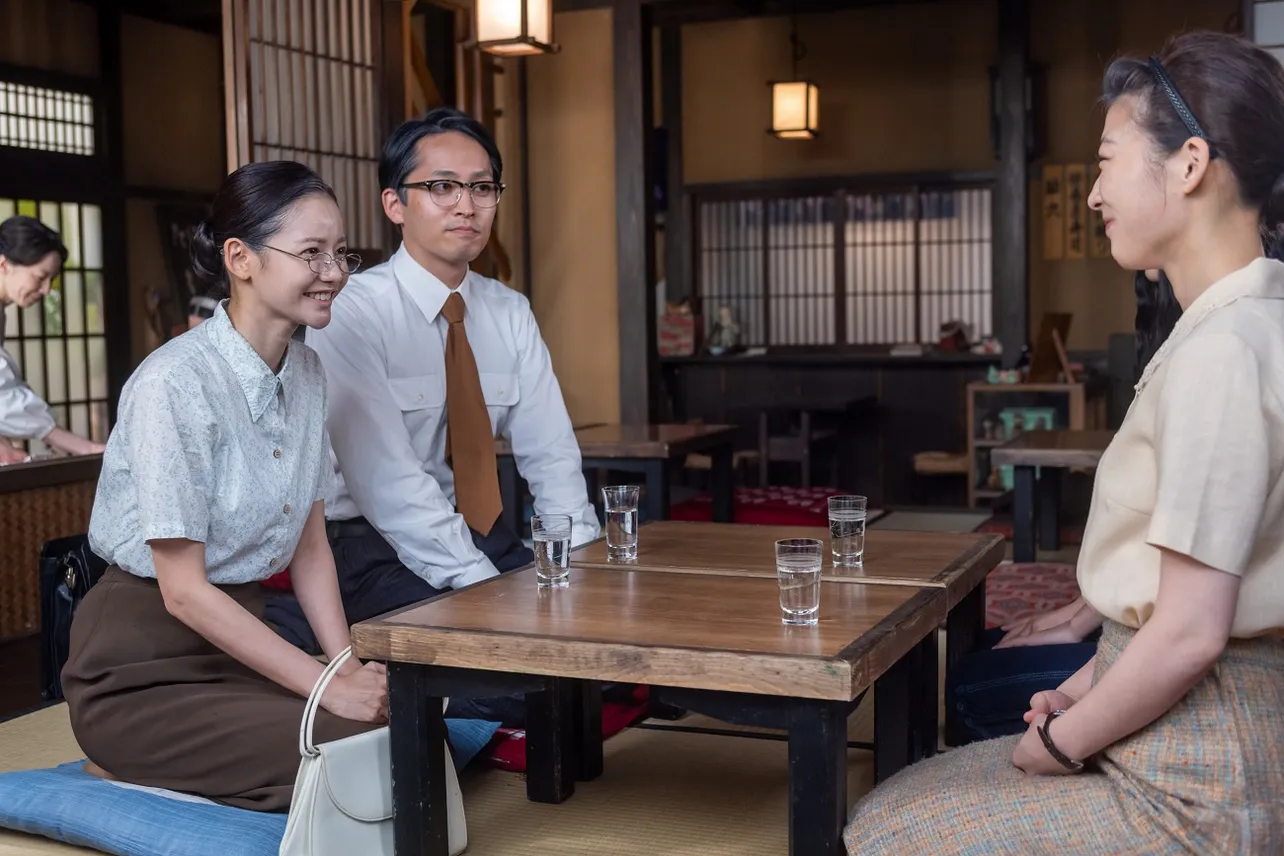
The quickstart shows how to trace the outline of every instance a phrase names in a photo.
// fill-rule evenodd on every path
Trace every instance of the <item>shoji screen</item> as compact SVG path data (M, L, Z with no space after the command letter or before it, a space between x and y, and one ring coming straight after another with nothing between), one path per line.
M385 250L387 231L379 200L377 161L380 147L378 55L381 0L223 0L229 170L249 162L282 159L301 161L314 169L334 187L344 213L350 247L366 256Z

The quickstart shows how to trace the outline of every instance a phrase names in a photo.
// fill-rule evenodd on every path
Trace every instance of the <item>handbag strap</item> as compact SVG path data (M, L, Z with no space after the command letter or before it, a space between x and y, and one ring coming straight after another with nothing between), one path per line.
M351 645L332 660L323 670L306 703L299 733L299 751L301 756L316 757L319 753L313 741L313 729L316 713L320 705L320 701L330 682L352 654Z

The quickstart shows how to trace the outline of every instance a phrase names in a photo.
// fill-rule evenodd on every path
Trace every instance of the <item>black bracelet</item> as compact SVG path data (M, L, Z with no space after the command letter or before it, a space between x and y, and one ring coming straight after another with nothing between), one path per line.
M1064 714L1066 710L1058 710L1052 712L1042 725L1038 726L1036 729L1045 747L1051 756L1066 769L1075 773L1081 772L1084 768L1084 763L1080 761L1073 761L1058 749L1049 734L1049 727L1052 720Z

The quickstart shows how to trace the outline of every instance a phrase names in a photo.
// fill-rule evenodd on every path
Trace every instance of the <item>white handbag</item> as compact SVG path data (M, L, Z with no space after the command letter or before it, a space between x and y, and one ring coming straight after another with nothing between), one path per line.
M324 670L307 701L299 733L300 764L279 856L394 856L393 818L389 729L385 727L317 746L313 741L313 726L319 702L332 678L351 655L351 647L335 658ZM449 849L451 856L462 853L467 848L467 835L461 791L448 745L445 764Z

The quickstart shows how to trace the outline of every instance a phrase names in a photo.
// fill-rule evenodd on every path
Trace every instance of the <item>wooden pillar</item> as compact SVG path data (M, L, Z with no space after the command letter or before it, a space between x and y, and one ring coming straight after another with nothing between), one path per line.
M1028 130L1026 118L1026 98L1028 59L1029 10L1026 0L998 0L997 102L999 151L993 207L993 331L1004 347L1004 364L1010 366L1015 362L1023 345L1027 344L1029 320L1028 271Z
M655 410L659 377L656 347L655 282L655 232L651 146L653 130L652 44L650 14L640 0L613 0L613 47L616 177L617 271L621 421L626 424L648 423Z
M131 290L128 268L126 222L127 210L124 167L123 56L121 12L111 3L98 8L98 25L100 68L103 97L100 137L107 166L101 219L102 227L104 286L104 328L106 332L106 345L108 392L108 423L114 425L121 391L133 368Z
M682 32L680 24L669 24L660 29L662 124L667 133L667 164L666 187L667 209L665 215L665 258L666 300L677 303L692 294L690 245L690 213L684 192L683 145L683 101Z

